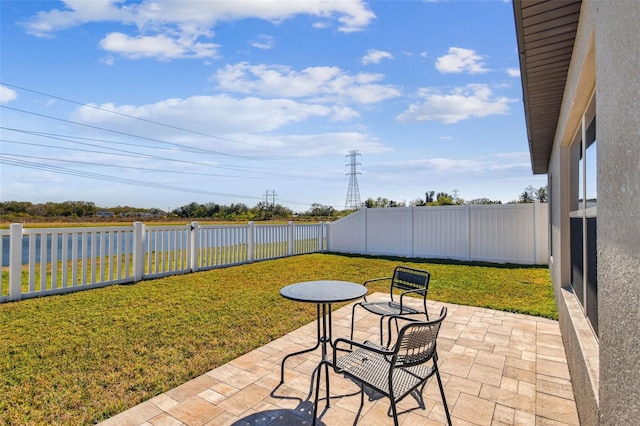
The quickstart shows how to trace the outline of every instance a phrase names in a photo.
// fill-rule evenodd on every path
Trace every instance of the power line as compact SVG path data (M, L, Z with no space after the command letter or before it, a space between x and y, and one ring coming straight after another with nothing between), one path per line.
M0 130L4 130L61 141L125 153L133 153L132 157L137 157L163 159L169 161L180 161L173 159L169 159L165 157L139 153L134 151L122 150L97 144L89 143L79 141L91 141L108 144L129 146L145 148L150 148L147 145L89 137L84 137L72 135L65 135L54 133L44 132L0 126ZM298 179L313 179L304 176L258 171L255 170L280 170L283 168L260 167L253 164L250 166L244 166L240 164L236 164L233 166L224 166L219 163L213 165L210 163L189 162L194 164L198 164L209 167L213 167L239 171L245 171L256 174L260 174L273 176L290 177ZM13 141L5 139L0 139L8 143L12 143L45 147L59 149L72 149L53 145L48 145L17 141ZM180 153L189 152L197 153L201 150L195 151L188 149L186 150L175 150ZM79 151L112 154L108 152L85 150L77 150ZM274 162L267 160L261 160L265 162Z
M76 149L72 150L135 158L147 158L213 167L258 174L288 177L294 177L299 180L305 177L255 171L256 167L238 165L234 167L225 166L181 160L136 152L60 138L63 135L19 129L0 127L2 129L19 132L30 135L65 141L70 143L81 144L109 151L114 151L119 153ZM83 123L3 105L0 107L20 113L28 114L79 126L112 133L128 137L140 139L171 146L178 148L181 153L191 152L226 156L240 159L270 162L280 164L280 162L259 157L236 155L189 146L93 125ZM263 148L262 146L193 130L158 122L85 103L19 86L4 82L0 82L3 85L56 99L78 105L144 122L216 139ZM58 168L41 164L15 160L5 157L2 162L18 167L45 169L55 173L67 174L95 179L135 184L135 180L96 174L89 175L84 172L71 169ZM75 136L65 136L69 138L102 142L107 143L152 148L146 145L86 138ZM60 149L72 149L70 148L0 139L3 143L12 143ZM243 198L256 198L237 194L226 194L204 191L199 192L220 195L237 196ZM311 204L297 201L281 200L293 204ZM54 161L61 161L74 162L70 160L47 159ZM154 183L139 181L144 186ZM48 160L41 157L30 157L39 160ZM102 165L110 167L126 167L124 166ZM14 157L19 156L18 154L7 154ZM30 158L28 155L22 158ZM240 176L227 176L231 177L242 177Z
M116 111L103 108L93 105L46 93L0 81L0 84L20 90L22 90L56 99L89 108L95 109L101 111L110 113L136 120L187 132L230 142L238 143L260 148L265 149L262 146L241 141L222 137L206 133L184 128L139 117L134 116Z
M109 144L131 146L146 148L149 148L149 145L139 144L128 142L121 142L112 140L84 137L72 135L67 135L23 129L12 128L1 126L0 129L24 134L42 137L46 137L53 139L79 144L82 143L71 139L75 139L89 141L100 142ZM180 152L185 152L202 153L202 150L198 149L193 149L184 145L184 149L180 148ZM93 144L87 144L85 145L97 146Z
M184 148L186 147L184 145L160 140L158 139L132 134L115 130L78 122L48 115L11 107L4 105L0 105L0 108L3 108L14 111L37 116L76 125L126 136L137 138L154 142ZM237 155L191 147L186 146L189 150L197 150L203 153L205 153L226 156L237 158L262 161L267 161L259 158Z
M7 158L3 155L0 155L0 163L22 167L48 171L56 173L88 178L105 181L121 183L152 188L211 195L239 197L242 198L256 199L256 197L246 196L236 194L232 194L187 188L183 186L175 186L144 181L130 179L106 175L54 166L45 165L40 163L35 163L22 160L18 160Z
M170 158L156 155L140 153L133 151L124 150L113 148L98 146L91 144L52 137L49 138L56 139L72 143L115 151L116 153L112 152L98 151L83 149L57 146L10 140L4 139L0 139L0 141L6 143L24 145L45 147L54 149L67 150L75 152L83 152L103 154L133 158L152 159L207 167L224 169L246 173L252 173L260 175L265 175L287 177L293 176L279 174L246 170L240 166L232 167L215 164Z
M116 153L75 148L45 145L41 144L0 139L0 142L24 145L52 148L77 152L82 152L104 154L129 158L152 159L157 159L172 162L183 163L211 167L225 168L227 167L203 163L174 159L146 154L134 153L130 151L120 150L130 154ZM32 163L16 161L11 161L8 157L4 163L18 167L29 168L38 168L39 163ZM191 172L168 171L163 169L158 171L165 172L191 174L200 174L208 176L217 176L231 178L245 178L250 179L251 177L232 175L219 175ZM53 161L76 163L82 164L86 162L40 157L33 157L31 158ZM287 200L283 199L282 202L295 205L311 205L311 202L302 202L298 200ZM257 172L253 172L257 174L282 176L285 177L296 177L296 179L313 179L311 178L301 177L271 173ZM126 168L136 168L131 166L114 165L95 163L86 163L100 166ZM7 156L29 158L29 156L24 156L17 154L11 154L4 152L3 155ZM237 194L226 194L230 196L236 195L241 198L249 198L254 199L257 197L248 196ZM71 169L64 169L58 173L72 175ZM108 175L100 175L106 178L101 178L91 177L95 179L109 181ZM55 166L47 166L48 171L56 173ZM153 171L153 169L145 168L138 168L143 170ZM337 205L332 207L338 209ZM85 145L93 146L90 143ZM78 172L80 177L82 172Z
M357 175L360 174L357 170L357 166L361 164L357 162L357 156L361 154L356 150L351 150L347 156L350 159L347 165L350 169L349 173L346 174L350 176L349 185L346 198L345 206L345 210L358 210L361 206L361 202L357 179Z
M176 186L156 183L112 176L77 170L61 167L8 158L7 154L0 154L0 163L18 167L47 171L53 173L62 174L98 180L159 189L200 194L222 196L246 199L259 200L259 197L228 193L224 193L190 188L183 186ZM281 200L289 204L310 206L312 203L290 200ZM275 205L275 196L277 195L274 191L269 195L273 197L273 202Z
M75 164L105 167L128 169L144 171L159 172L163 173L191 175L214 177L239 178L250 179L259 179L259 177L239 176L234 176L219 174L197 172L163 169L159 169L113 164L108 164L75 160L66 160L53 158L33 156L14 154L4 153L1 155L12 157L27 158L40 160L51 161Z

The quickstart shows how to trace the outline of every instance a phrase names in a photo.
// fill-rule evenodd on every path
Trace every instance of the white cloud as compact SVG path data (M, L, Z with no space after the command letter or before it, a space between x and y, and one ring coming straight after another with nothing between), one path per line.
M517 101L502 96L498 97L494 96L490 88L484 84L471 84L464 87L456 88L449 93L444 94L434 89L422 89L418 96L424 98L424 102L413 104L405 111L396 117L397 120L406 122L419 121L438 121L449 124L475 117L484 117L499 114L506 114L509 109L509 103Z
M109 55L105 57L101 59L102 60L100 61L106 65L111 66L115 65L115 59L113 56Z
M500 171L507 172L516 169L526 169L530 167L528 160L528 153L524 152L516 152L512 153L496 153L491 155L473 158L449 158L443 157L411 159L413 160L383 162L373 166L380 171L386 170L386 173L394 174L397 173L403 175L408 173L415 175L416 173L422 176L433 175L442 175L442 172L451 173L458 175L500 172Z
M132 27L133 34L112 33L105 36L100 45L105 49L132 59L155 57L163 59L194 57L215 57L216 44L200 42L200 38L213 38L212 29L220 22L228 22L251 18L261 19L277 23L298 15L311 15L322 19L323 23L313 25L318 28L327 25L328 20L337 21L339 31L350 32L362 30L376 17L362 0L312 0L284 2L280 0L258 0L236 1L203 0L186 2L167 0L143 0L138 3L126 3L121 0L63 0L64 8L37 12L29 22L24 23L28 33L41 37L52 36L55 32L93 22L118 22ZM256 47L265 48L268 44L260 43Z
M345 152L355 149L365 154L381 154L392 150L365 133L355 132L331 132L322 134L302 135L297 134L289 135L285 135L277 137L278 145L278 153L287 157L310 157L344 155Z
M78 0L63 0L65 7L62 9L54 9L47 11L40 11L35 14L29 22L24 23L28 33L41 37L45 37L50 36L57 31L82 25L82 24L94 22L115 21L127 24L135 23L136 19L134 9L130 7L121 7L117 4L122 2L118 0L96 0L92 1Z
M506 72L510 77L520 77L520 69L518 68L508 68L507 67Z
M28 31L34 35L45 36L57 31L91 22L117 21L127 24L135 23L138 28L147 29L160 26L174 25L182 28L191 27L211 27L220 22L225 21L229 22L249 18L256 18L278 23L298 15L309 15L318 17L324 20L335 19L340 23L339 30L346 32L362 30L376 17L362 0L310 0L290 2L284 2L280 0L257 0L235 1L204 0L189 2L184 2L169 0L143 0L138 3L126 3L121 0L63 0L64 8L38 12L26 25Z
M360 114L356 111L351 108L342 106L335 106L332 108L333 114L329 117L331 121L348 121L355 118L359 118Z
M274 131L285 125L299 122L313 118L332 118L337 112L325 106L301 103L284 99L262 99L250 97L240 99L225 95L216 96L195 96L184 99L167 99L156 103L139 106L106 104L98 105L102 110L89 107L78 108L72 115L72 120L134 134L143 134L162 139L184 136L184 132L167 128L128 118L122 114L214 135L222 136L234 133L256 133ZM111 113L107 111L114 111L122 115Z
M363 73L351 75L337 67L310 67L297 72L290 67L281 65L253 65L243 62L232 65L228 65L216 71L212 78L217 84L218 89L240 93L272 97L300 98L305 97L310 98L316 102L326 102L368 104L379 102L400 95L400 91L393 86L376 84L385 77L381 74Z
M107 128L130 135L144 135L145 139L135 143L147 143L156 146L156 153L161 156L176 156L172 151L164 151L176 148L157 141L161 141L232 154L256 156L267 158L313 157L331 155L340 155L353 148L369 153L380 153L391 150L364 132L357 131L335 132L314 134L278 133L283 127L317 118L331 120L349 118L356 113L348 108L330 107L300 103L282 99L267 100L255 98L238 99L225 95L213 96L196 96L184 99L167 99L157 103L138 106L106 104L80 107L73 112L70 119L82 123ZM149 122L156 122L192 130L197 133L189 133L176 129L155 125ZM147 121L136 120L126 116L137 117ZM213 139L205 135L215 135Z
M477 54L474 50L455 47L451 47L446 55L439 57L436 61L436 69L442 73L458 73L467 72L471 74L483 73L489 71L484 65L483 56Z
M370 49L367 53L362 59L361 61L363 65L375 64L379 64L383 59L393 59L393 55L390 53L382 50Z
M216 50L218 45L210 43L200 43L196 42L192 39L175 39L164 35L131 37L122 33L110 33L104 39L100 41L100 46L107 51L119 54L130 59L151 58L155 58L163 60L192 57L194 58L213 57L217 56Z
M260 49L267 50L272 49L275 45L275 41L274 37L269 35L261 34L256 39L252 40L249 44L253 47Z
M1 85L0 86L0 104L3 104L8 103L14 100L18 97L17 93L13 90L5 86Z

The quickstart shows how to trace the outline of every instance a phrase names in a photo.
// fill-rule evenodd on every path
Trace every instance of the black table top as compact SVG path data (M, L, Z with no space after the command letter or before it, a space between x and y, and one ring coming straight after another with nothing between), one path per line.
M368 289L363 285L345 281L323 280L317 281L309 281L292 284L282 288L279 293L285 298L296 301L312 303L332 303L345 302L357 299L366 295Z

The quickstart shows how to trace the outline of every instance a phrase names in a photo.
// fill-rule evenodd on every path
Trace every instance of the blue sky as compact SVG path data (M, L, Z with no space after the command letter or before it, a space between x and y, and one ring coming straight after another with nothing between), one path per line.
M125 206L175 208L192 202L257 205L269 190L276 192L276 202L305 212L313 202L344 208L349 184L347 152L357 150L360 199L383 197L408 203L430 191L456 193L465 200L484 197L505 202L517 199L526 186L543 187L546 178L531 173L526 135L512 5L504 1L361 1L357 0L253 1L140 1L112 0L24 1L2 0L0 45L1 201L91 201L101 207Z

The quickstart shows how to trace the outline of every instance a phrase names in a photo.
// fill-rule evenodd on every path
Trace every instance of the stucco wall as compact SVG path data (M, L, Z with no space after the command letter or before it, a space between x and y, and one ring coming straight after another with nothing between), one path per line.
M584 0L581 7L580 18L549 165L550 215L552 243L550 267L559 314L559 320L581 425L637 425L640 418L640 49L640 30L640 0ZM596 112L598 225L597 229L598 309L599 337L595 336L571 287L571 269L569 213L576 206L569 205L577 189L577 178L571 176L569 166L576 161L569 150L582 116L587 109L595 87Z
M637 27L640 20L640 1L615 1L610 2L598 2L596 17L597 121L598 165L598 283L600 342L600 423L604 425L627 425L638 424L640 417L640 111L640 32Z
M598 424L599 346L572 288L571 281L570 230L569 213L572 209L571 200L578 182L572 182L569 167L571 160L570 146L596 85L595 49L595 23L596 3L587 0L582 4L579 24L565 89L562 106L548 170L550 193L550 215L552 242L552 259L550 263L551 273L559 315L559 322L568 363L581 425L586 426Z

